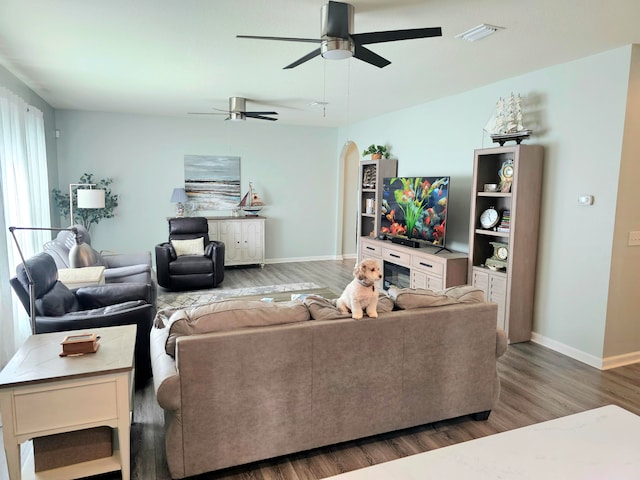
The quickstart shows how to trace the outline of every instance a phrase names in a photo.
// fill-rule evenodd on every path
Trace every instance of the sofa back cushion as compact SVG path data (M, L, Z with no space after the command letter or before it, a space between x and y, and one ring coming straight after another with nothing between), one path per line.
M343 313L336 305L337 299L328 299L315 295L308 295L302 300L309 310L311 318L314 320L329 320L351 318L351 313ZM378 299L377 310L378 314L380 314L392 311L394 305L392 300L387 295L380 295Z
M484 301L484 294L481 289L467 285L453 287L440 291L434 291L427 289L415 289L390 287L389 294L397 309L406 310L418 308L434 307L454 304L459 303L476 303Z
M168 322L169 334L165 344L166 353L174 357L177 339L182 336L233 330L244 328L250 328L293 323L306 321L310 319L308 309L300 302L295 301L270 303L257 300L225 300L187 309L177 310L170 317Z

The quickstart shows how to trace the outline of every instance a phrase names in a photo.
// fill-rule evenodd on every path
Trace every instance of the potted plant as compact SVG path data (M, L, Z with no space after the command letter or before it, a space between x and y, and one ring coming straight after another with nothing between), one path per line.
M383 155L385 159L389 157L389 152L387 147L383 145L379 145L371 144L368 148L363 151L363 156L370 155L372 160L382 159Z
M114 210L118 205L118 195L111 192L110 185L114 182L112 178L94 180L93 174L88 173L84 173L80 178L79 184L95 184L96 188L105 189L105 207L96 209L74 209L73 214L74 218L70 220L70 224L82 224L88 232L92 225L98 223L103 219L114 217ZM70 204L69 193L64 193L55 187L52 191L53 200L61 216L66 217L70 214L69 208ZM73 190L73 200L75 206L77 203L77 190Z

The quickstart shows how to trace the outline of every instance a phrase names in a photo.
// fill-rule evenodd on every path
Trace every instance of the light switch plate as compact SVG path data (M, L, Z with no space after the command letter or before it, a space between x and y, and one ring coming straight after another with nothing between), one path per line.
M640 246L640 231L631 231L630 233L629 231L628 245L631 246Z

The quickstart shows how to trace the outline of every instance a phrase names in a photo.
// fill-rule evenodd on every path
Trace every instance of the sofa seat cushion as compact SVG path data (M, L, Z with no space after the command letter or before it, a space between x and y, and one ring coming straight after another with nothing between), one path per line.
M170 275L180 275L203 274L212 274L212 259L208 257L202 256L185 255L177 257L177 259L169 263L169 271Z
M167 326L169 334L164 347L168 355L174 356L177 339L182 336L235 330L235 329L260 327L301 322L309 320L309 312L306 306L297 301L269 303L256 300L224 300L218 302L214 302L190 309L183 309L173 312L169 319Z
M344 313L336 306L337 300L335 299L328 299L315 295L309 295L304 298L303 302L309 310L311 318L314 320L331 320L336 319L351 318L351 313ZM380 314L392 311L394 306L393 302L387 295L380 295L378 299L377 312Z
M404 310L419 308L435 307L460 303L476 303L484 301L484 294L481 290L471 286L465 285L450 288L440 291L434 291L427 289L415 289L390 287L389 294L397 309Z

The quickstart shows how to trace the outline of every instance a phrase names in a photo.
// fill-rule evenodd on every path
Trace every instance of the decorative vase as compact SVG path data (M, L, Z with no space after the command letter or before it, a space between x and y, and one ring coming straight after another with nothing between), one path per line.
M375 153L371 154L371 159L374 160L380 160L382 158L382 154L380 153Z

